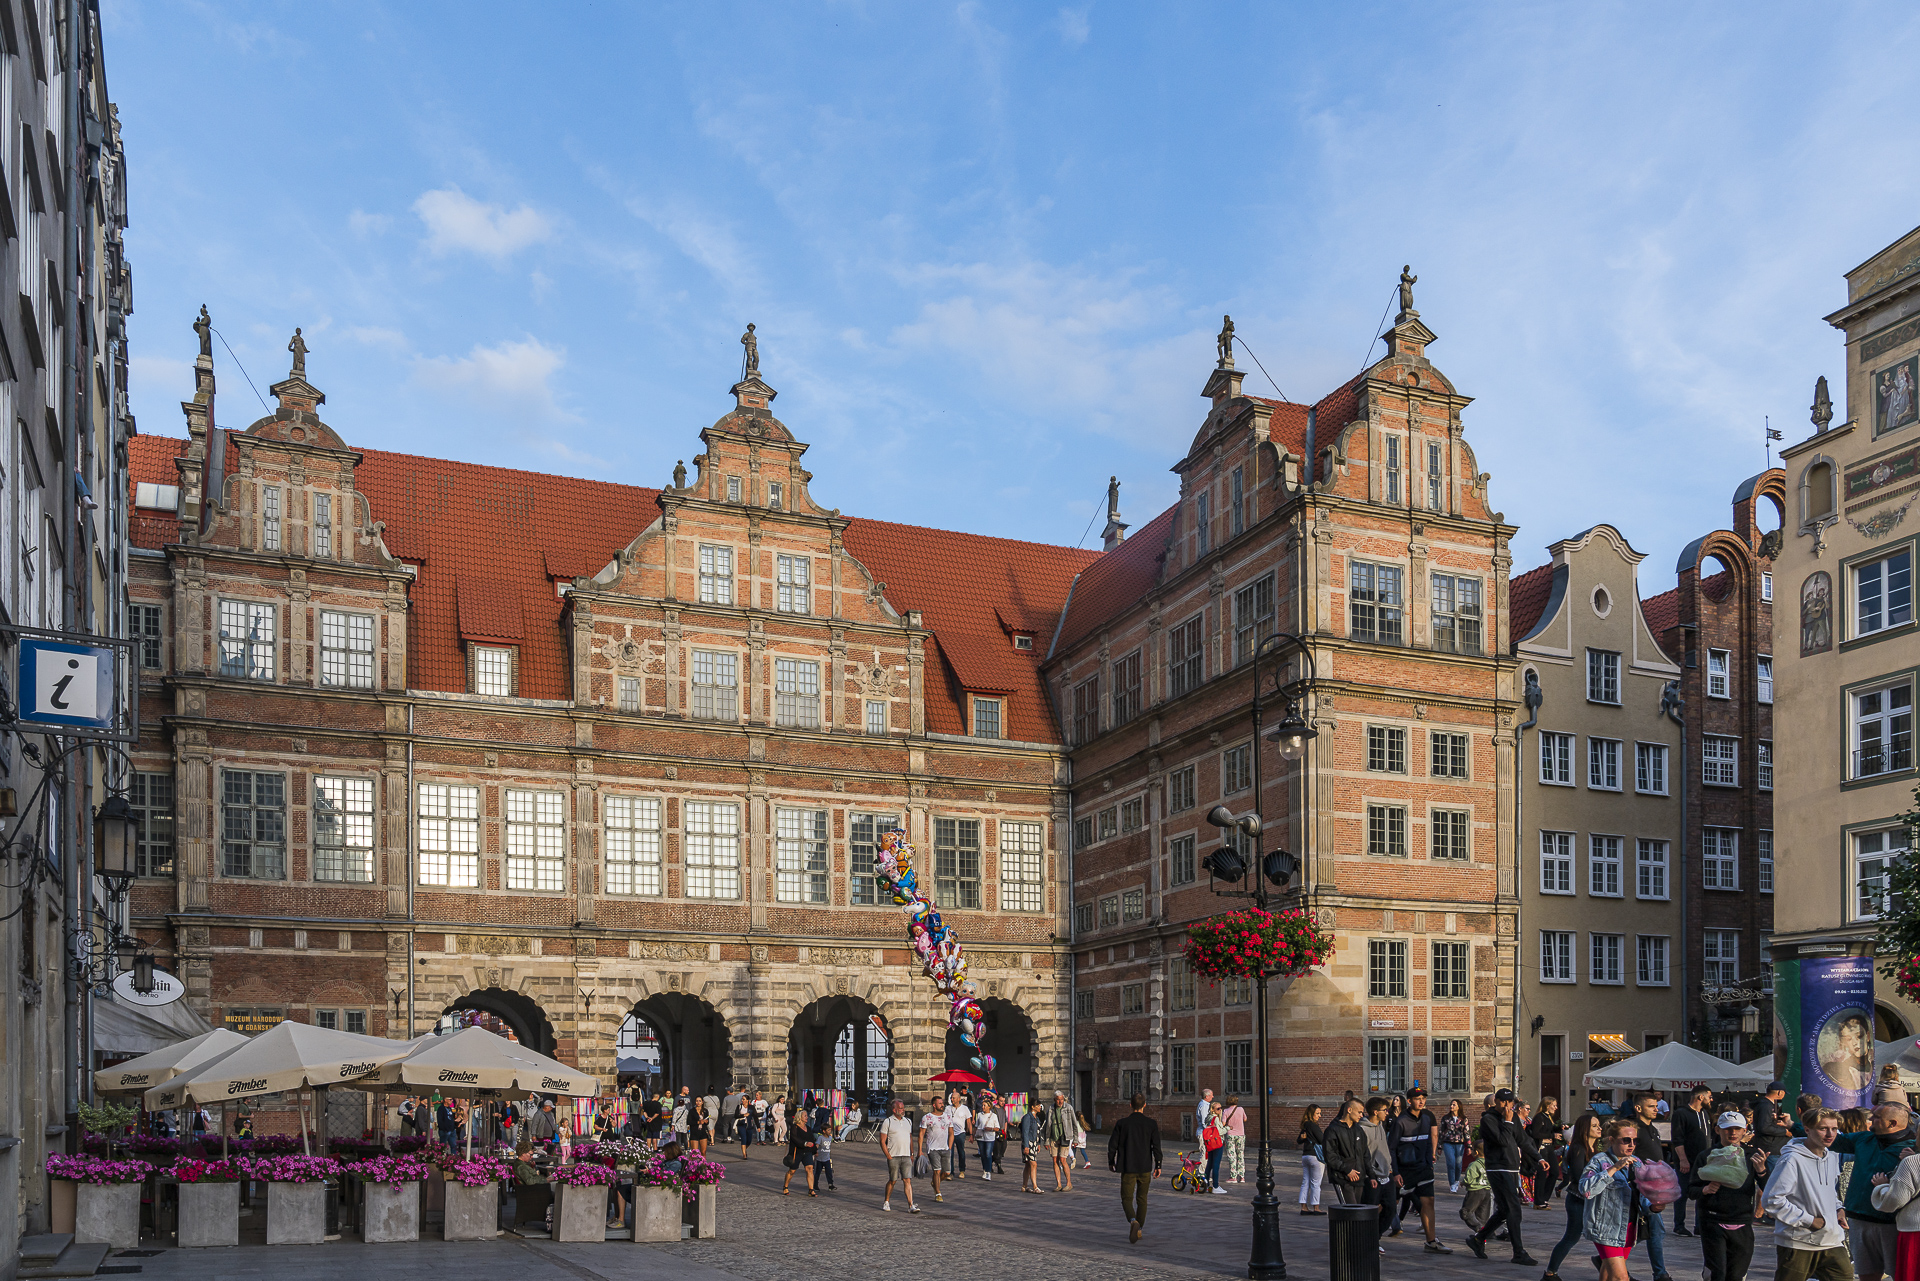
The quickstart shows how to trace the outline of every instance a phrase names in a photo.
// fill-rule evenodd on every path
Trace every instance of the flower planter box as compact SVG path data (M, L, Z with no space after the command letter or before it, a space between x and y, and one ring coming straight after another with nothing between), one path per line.
M555 1184L554 1189L555 1200L552 1227L552 1239L563 1242L605 1242L609 1198L607 1187L602 1185L567 1185Z
M237 1247L240 1185L237 1181L178 1184L177 1243L180 1248Z
M419 1240L421 1199L419 1182L385 1183L369 1181L363 1184L364 1202L362 1209L363 1239L367 1244Z
M324 1242L326 1235L326 1186L324 1182L300 1183L276 1181L268 1183L267 1244L316 1244Z
M137 1249L139 1245L139 1223L142 1182L107 1184L78 1183L77 1188L74 1238L77 1243L106 1243L117 1249Z
M682 1195L676 1187L634 1186L633 1191L634 1213L633 1241L638 1242L667 1242L682 1240Z
M73 1236L76 1226L77 1184L72 1179L52 1178L50 1182L50 1231L55 1234Z
M700 1186L697 1190L697 1199L689 1207L694 1228L693 1237L700 1239L715 1239L717 1235L717 1204L718 1186L709 1184Z
M498 1219L499 1185L495 1181L476 1187L469 1187L450 1179L444 1182L445 1201L442 1234L444 1240L491 1240L499 1235Z

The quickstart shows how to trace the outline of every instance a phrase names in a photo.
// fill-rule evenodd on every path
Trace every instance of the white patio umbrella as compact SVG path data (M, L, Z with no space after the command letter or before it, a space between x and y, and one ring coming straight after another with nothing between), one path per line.
M1688 1090L1701 1085L1716 1089L1759 1090L1767 1084L1771 1073L1732 1063L1677 1042L1672 1042L1584 1074L1582 1087L1590 1089L1630 1089L1660 1091Z
M1883 1068L1890 1064L1897 1065L1900 1069L1904 1080L1920 1074L1920 1038L1909 1037L1888 1042L1876 1042L1874 1046L1876 1069Z
M96 1092L112 1094L141 1093L202 1067L247 1043L245 1036L224 1028L216 1029L99 1071L94 1074Z
M443 1036L423 1038L406 1057L386 1064L377 1071L350 1083L353 1088L379 1092L421 1092L432 1090L449 1097L523 1099L535 1093L592 1098L600 1094L600 1079L477 1026ZM469 1155L473 1136L469 1124L466 1137Z

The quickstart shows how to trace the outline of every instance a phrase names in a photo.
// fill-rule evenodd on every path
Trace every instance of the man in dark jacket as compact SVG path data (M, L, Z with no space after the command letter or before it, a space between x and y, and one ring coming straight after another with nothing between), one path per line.
M1756 1101L1754 1111L1754 1134L1756 1144L1771 1157L1777 1156L1791 1137L1790 1126L1780 1117L1779 1104L1784 1101L1786 1088L1783 1082L1775 1081L1770 1083L1763 1097Z
M1853 1160L1843 1207L1847 1215L1849 1240L1857 1281L1878 1281L1893 1270L1897 1236L1893 1215L1875 1209L1870 1198L1878 1174L1891 1175L1903 1157L1915 1151L1908 1129L1910 1111L1901 1104L1884 1104L1873 1110L1870 1132L1840 1134L1831 1145L1833 1152L1852 1154Z
M1365 1133L1358 1124L1363 1104L1357 1099L1349 1098L1342 1104L1340 1115L1326 1128L1324 1148L1325 1176L1341 1204L1369 1204L1373 1178L1371 1172L1372 1156Z
M1137 1244L1143 1233L1150 1182L1161 1173L1162 1157L1157 1123L1144 1112L1146 1097L1140 1092L1131 1097L1132 1112L1116 1124L1110 1136L1108 1157L1110 1170L1120 1174L1122 1205L1129 1222L1129 1241Z
M1661 1097L1652 1093L1643 1093L1634 1097L1631 1110L1638 1123L1635 1154L1642 1162L1666 1162L1665 1147L1656 1127ZM1664 1260L1665 1218L1657 1209L1646 1217L1646 1243L1649 1259L1655 1270L1655 1281L1670 1281Z
M1671 1127L1671 1146L1676 1168L1683 1177L1682 1184L1686 1186L1686 1177L1698 1166L1712 1146L1707 1124L1709 1116L1707 1109L1712 1091L1706 1086L1696 1086L1684 1106L1674 1112ZM1687 1198L1683 1197L1676 1201L1674 1231L1679 1236L1695 1235L1686 1228ZM1696 1229L1703 1220L1696 1209Z
M1479 1131L1486 1173L1497 1208L1480 1230L1467 1238L1466 1243L1478 1258L1487 1258L1485 1243L1503 1223L1506 1227L1515 1263L1528 1267L1536 1263L1525 1251L1521 1237L1522 1211L1519 1177L1522 1170L1546 1171L1551 1164L1541 1157L1534 1143L1514 1119L1516 1097L1512 1089L1502 1088L1495 1093L1492 1108L1482 1116Z

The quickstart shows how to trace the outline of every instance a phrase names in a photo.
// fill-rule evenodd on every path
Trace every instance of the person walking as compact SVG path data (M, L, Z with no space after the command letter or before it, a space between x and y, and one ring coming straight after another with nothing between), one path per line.
M1753 1222L1768 1164L1766 1153L1751 1145L1746 1116L1730 1109L1719 1116L1717 1123L1723 1146L1734 1148L1735 1165L1745 1176L1737 1180L1720 1177L1710 1180L1702 1178L1702 1168L1713 1156L1712 1148L1695 1163L1691 1184L1697 1198L1696 1231L1701 1241L1707 1281L1743 1281L1756 1245Z
M1580 1180L1579 1189L1586 1203L1585 1238L1594 1242L1599 1250L1601 1281L1628 1281L1627 1259L1634 1244L1640 1201L1631 1173L1640 1160L1635 1154L1638 1126L1632 1117L1615 1117L1605 1128L1607 1149L1591 1158Z
M829 1191L838 1191L833 1175L832 1150L835 1141L830 1125L814 1128L810 1116L809 1127L814 1133L816 1145L814 1163L816 1188L823 1186Z
M786 1142L788 1128L787 1105L786 1096L782 1094L776 1096L770 1111L773 1130L773 1141L776 1146Z
M1896 1261L1892 1271L1895 1281L1920 1281L1920 1154L1906 1156L1891 1176L1877 1175L1871 1201L1876 1210L1894 1216L1897 1233Z
M953 1178L965 1179L967 1142L972 1130L971 1120L974 1114L964 1090L954 1090L947 1096L946 1112L950 1134L953 1138L952 1151L954 1165Z
M1075 1122L1075 1135L1070 1161L1077 1157L1079 1168L1084 1170L1092 1167L1087 1152L1088 1134L1084 1119L1076 1113Z
M441 1144L450 1149L459 1147L458 1119L451 1101L443 1098L436 1109L436 1126Z
M1792 1136L1789 1124L1781 1118L1779 1104L1784 1101L1786 1090L1783 1082L1772 1081L1762 1097L1755 1102L1753 1131L1757 1145L1774 1159Z
M1318 1123L1322 1109L1316 1104L1310 1104L1304 1109L1296 1144L1301 1155L1302 1175L1298 1201L1302 1216L1324 1214L1320 1207L1323 1180L1327 1169L1324 1158L1326 1139L1324 1132Z
M1682 1175L1683 1187L1688 1185L1688 1177L1712 1146L1709 1130L1711 1089L1702 1084L1689 1092L1685 1105L1673 1112L1670 1142L1676 1170ZM1695 1199L1695 1231L1690 1233L1686 1226L1688 1198L1683 1196L1676 1201L1675 1210L1674 1233L1683 1237L1697 1234L1702 1219Z
M1459 1217L1474 1232L1478 1232L1490 1218L1493 1204L1490 1184L1486 1175L1485 1163L1479 1140L1476 1136L1470 1138L1468 1146L1469 1160L1462 1174L1463 1197Z
M694 1114L689 1136L692 1150L704 1156L708 1150L708 1146L712 1136L712 1118L706 1097L695 1100Z
M921 1152L927 1157L934 1202L943 1203L941 1188L943 1175L950 1175L952 1171L951 1151L953 1139L952 1121L945 1107L933 1107L921 1117L918 1138Z
M973 1132L981 1164L983 1181L991 1181L993 1176L996 1143L999 1138L1001 1119L989 1100L983 1100L983 1105L975 1116Z
M1382 1230L1382 1237L1399 1235L1401 1229L1397 1220L1398 1200L1391 1143L1385 1129L1390 1105L1388 1099L1375 1095L1366 1100L1364 1114L1358 1124L1365 1135L1369 1152L1369 1202L1381 1207L1377 1220Z
M1072 1150L1080 1130L1078 1116L1063 1091L1056 1091L1044 1122L1044 1144L1050 1151L1056 1179L1056 1192L1072 1191L1073 1156Z
M892 1101L890 1114L880 1124L878 1137L887 1166L888 1177L883 1195L882 1211L891 1211L891 1198L896 1182L902 1186L910 1213L920 1213L914 1202L912 1184L915 1131L913 1123L905 1114L905 1101L896 1098Z
M1042 1139L1042 1120L1045 1109L1037 1102L1030 1106L1020 1120L1019 1125L1023 1171L1023 1193L1044 1194L1038 1183L1039 1150Z
M1446 1158L1447 1176L1450 1192L1459 1192L1466 1159L1466 1153L1471 1133L1461 1100L1456 1098L1448 1102L1445 1114L1440 1119L1440 1145Z
M1146 1096L1136 1092L1131 1098L1132 1112L1115 1125L1110 1135L1108 1157L1109 1168L1120 1175L1122 1208L1128 1218L1130 1243L1137 1243L1143 1236L1150 1182L1159 1175L1163 1163L1157 1122L1145 1113Z
M539 1111L530 1118L528 1135L537 1146L554 1142L559 1128L551 1099L542 1099Z
M1514 1263L1531 1267L1536 1262L1526 1253L1522 1240L1522 1200L1518 1183L1522 1171L1539 1172L1545 1165L1532 1141L1514 1119L1516 1096L1509 1087L1494 1092L1492 1106L1481 1118L1479 1132L1486 1172L1495 1203L1494 1212L1480 1229L1465 1240L1477 1258L1486 1259L1485 1243L1498 1227L1505 1225Z
M1878 1281L1895 1268L1898 1231L1893 1214L1874 1208L1871 1197L1877 1186L1886 1184L1904 1156L1915 1148L1908 1131L1909 1111L1905 1103L1881 1105L1873 1110L1868 1132L1842 1133L1831 1144L1832 1150L1844 1159L1851 1157L1852 1167L1841 1203L1848 1219L1848 1239L1854 1271L1859 1281Z
M1636 1096L1633 1102L1633 1119L1637 1122L1636 1155L1642 1162L1664 1162L1666 1158L1665 1148L1657 1128L1658 1108L1662 1100L1657 1094L1643 1093ZM1646 1216L1644 1227L1648 1256L1655 1270L1655 1281L1671 1281L1665 1265L1664 1248L1666 1222L1664 1215L1656 1213Z
M768 1143L768 1116L769 1104L765 1099L762 1091L755 1090L751 1104L752 1120L755 1143Z
M1434 1210L1434 1187L1435 1165L1439 1157L1438 1119L1427 1107L1427 1097L1425 1089L1416 1085L1409 1094L1407 1107L1389 1126L1394 1158L1394 1181L1398 1189L1399 1203L1395 1211L1396 1229L1409 1207L1417 1212L1425 1237L1424 1252L1432 1254L1452 1254L1451 1250L1440 1242L1437 1235Z
M1324 1159L1326 1176L1332 1183L1336 1200L1342 1204L1369 1204L1372 1189L1371 1160L1367 1136L1360 1126L1363 1104L1357 1099L1346 1099L1335 1121L1326 1128L1324 1136Z
M1562 1123L1559 1113L1559 1100L1557 1096L1543 1096L1538 1108L1527 1123L1527 1130L1541 1154L1551 1164L1548 1174L1534 1180L1533 1209L1544 1208L1551 1199L1560 1152Z
M783 1161L787 1171L783 1184L783 1195L788 1195L793 1177L797 1171L803 1171L809 1196L817 1196L815 1161L818 1147L815 1137L808 1127L805 1112L796 1112L786 1130L785 1140L788 1151Z
M1245 1184L1245 1146L1247 1114L1239 1102L1238 1096L1229 1094L1220 1111L1220 1118L1226 1141L1226 1164L1227 1182L1237 1184Z
M1847 1218L1836 1193L1840 1165L1830 1146L1839 1133L1839 1115L1831 1109L1819 1108L1803 1116L1806 1137L1783 1147L1769 1175L1763 1197L1763 1207L1774 1222L1774 1239L1777 1257L1775 1281L1805 1281L1814 1276L1826 1281L1853 1281L1853 1266L1846 1247Z
M1542 1281L1559 1281L1558 1269L1572 1249L1582 1237L1585 1229L1585 1197L1578 1186L1587 1166L1604 1146L1603 1127L1598 1114L1587 1112L1575 1120L1569 1142L1562 1153L1558 1178L1566 1187L1565 1203L1566 1227L1562 1238L1553 1248Z

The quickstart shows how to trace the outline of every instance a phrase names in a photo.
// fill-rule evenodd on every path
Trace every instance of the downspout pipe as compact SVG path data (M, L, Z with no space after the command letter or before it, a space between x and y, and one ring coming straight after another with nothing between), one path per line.
M1529 712L1529 718L1515 727L1516 763L1514 850L1515 881L1515 976L1512 1019L1512 1080L1517 1093L1520 1080L1520 1042L1523 956L1525 947L1521 916L1524 895L1521 890L1524 862L1524 813L1525 733L1537 725L1539 709L1545 699L1535 671L1526 672L1523 700Z
M407 886L407 955L406 993L407 999L406 1030L408 1038L415 1037L416 939L415 871L417 828L413 810L415 792L414 775L415 761L414 724L415 706L410 700L407 709L407 796L406 800L407 818L406 864Z
M1681 729L1678 766L1680 811L1679 836L1675 859L1671 860L1671 871L1678 882L1682 945L1677 953L1682 1002L1681 1019L1683 1044L1692 1045L1692 1008L1688 960L1692 938L1689 925L1687 892L1690 862L1688 814L1690 764L1687 727L1684 717L1685 703L1678 679L1667 683L1662 692L1661 712Z

